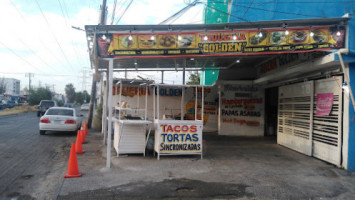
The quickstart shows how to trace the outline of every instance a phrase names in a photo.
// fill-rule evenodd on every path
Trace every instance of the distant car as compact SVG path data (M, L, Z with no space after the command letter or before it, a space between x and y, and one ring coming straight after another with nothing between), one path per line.
M56 107L57 105L56 101L50 100L41 100L40 104L39 104L37 112L37 116L39 117L45 113L48 109L52 107Z
M73 108L74 107L74 103L66 103L65 102L64 107Z
M82 115L79 115L74 108L56 107L50 107L46 112L40 119L39 127L40 133L41 135L45 134L46 131L76 131L80 129L82 121Z
M83 104L81 106L81 110L89 110L89 108L90 104L88 103Z

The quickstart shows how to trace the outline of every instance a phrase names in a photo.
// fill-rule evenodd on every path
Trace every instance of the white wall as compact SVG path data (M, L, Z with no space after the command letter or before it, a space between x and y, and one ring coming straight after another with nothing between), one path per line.
M251 81L224 81L217 83L219 84L220 102L219 128L218 132L220 136L221 135L250 136L264 136L264 89L257 87L253 86Z
M182 88L160 87L159 112L159 118L162 119L164 114L167 115L171 115L180 116L181 110L181 100ZM218 120L217 107L218 109L217 100L218 96L216 87L205 87L205 101L204 114L205 122L204 131L217 131L217 124ZM140 87L140 94L138 99L138 87L123 87L122 97L122 101L126 101L130 108L136 108L145 109L145 87ZM190 120L194 120L195 100L195 88L185 88L185 96L183 100L183 104L184 112ZM153 120L153 88L148 88L147 119L149 120ZM119 87L114 89L113 102L113 106L117 106L119 102L120 95L119 94ZM198 90L198 118L201 119L201 87ZM144 112L142 110L141 113L134 112L129 114L144 116ZM154 100L157 101L156 95ZM157 115L157 108L156 110L156 117Z

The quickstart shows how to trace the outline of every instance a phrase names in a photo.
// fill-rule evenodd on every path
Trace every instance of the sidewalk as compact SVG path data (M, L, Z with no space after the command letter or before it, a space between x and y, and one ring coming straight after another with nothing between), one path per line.
M86 139L87 144L83 144L84 154L78 156L79 171L84 174L81 178L63 179L54 196L58 199L190 199L307 199L311 198L334 199L352 199L355 195L355 179L353 174L321 161L298 153L275 144L274 140L269 138L247 138L219 136L212 134L204 134L208 148L207 153L202 161L198 156L179 156L163 157L158 161L151 153L144 157L140 155L133 155L116 157L116 152L112 150L112 169L106 169L106 146L102 145L102 134L90 132Z

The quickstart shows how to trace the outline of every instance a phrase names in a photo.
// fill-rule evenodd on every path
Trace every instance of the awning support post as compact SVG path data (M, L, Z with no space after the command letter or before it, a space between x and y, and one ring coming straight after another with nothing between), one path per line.
M108 101L108 129L107 146L107 150L106 167L109 168L110 168L111 164L110 162L111 158L111 145L112 127L112 96L113 90L112 92L113 82L113 59L110 59L109 62L109 69L108 84L107 84L109 88Z
M352 103L354 111L355 111L355 102L352 90L350 83L350 79L348 73L348 72L345 67L342 56L340 51L337 52L339 58L343 73L344 73L345 81L346 82L349 89L350 96Z

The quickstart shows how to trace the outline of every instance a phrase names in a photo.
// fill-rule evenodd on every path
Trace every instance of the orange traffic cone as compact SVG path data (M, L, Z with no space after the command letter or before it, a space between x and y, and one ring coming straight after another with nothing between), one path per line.
M79 134L81 138L81 141L83 144L86 143L85 138L85 132L83 130L79 130L80 133Z
M66 174L65 173L64 178L70 178L81 177L82 174L79 171L78 166L77 159L75 151L75 146L74 142L71 146L70 156L69 159L68 170Z
M85 135L88 135L88 132L87 121L85 121L84 129L85 131Z
M85 152L82 150L82 140L81 142L82 138L81 139L82 135L81 137L82 134L80 132L82 131L78 130L78 132L75 145L76 152L77 154L81 154Z

